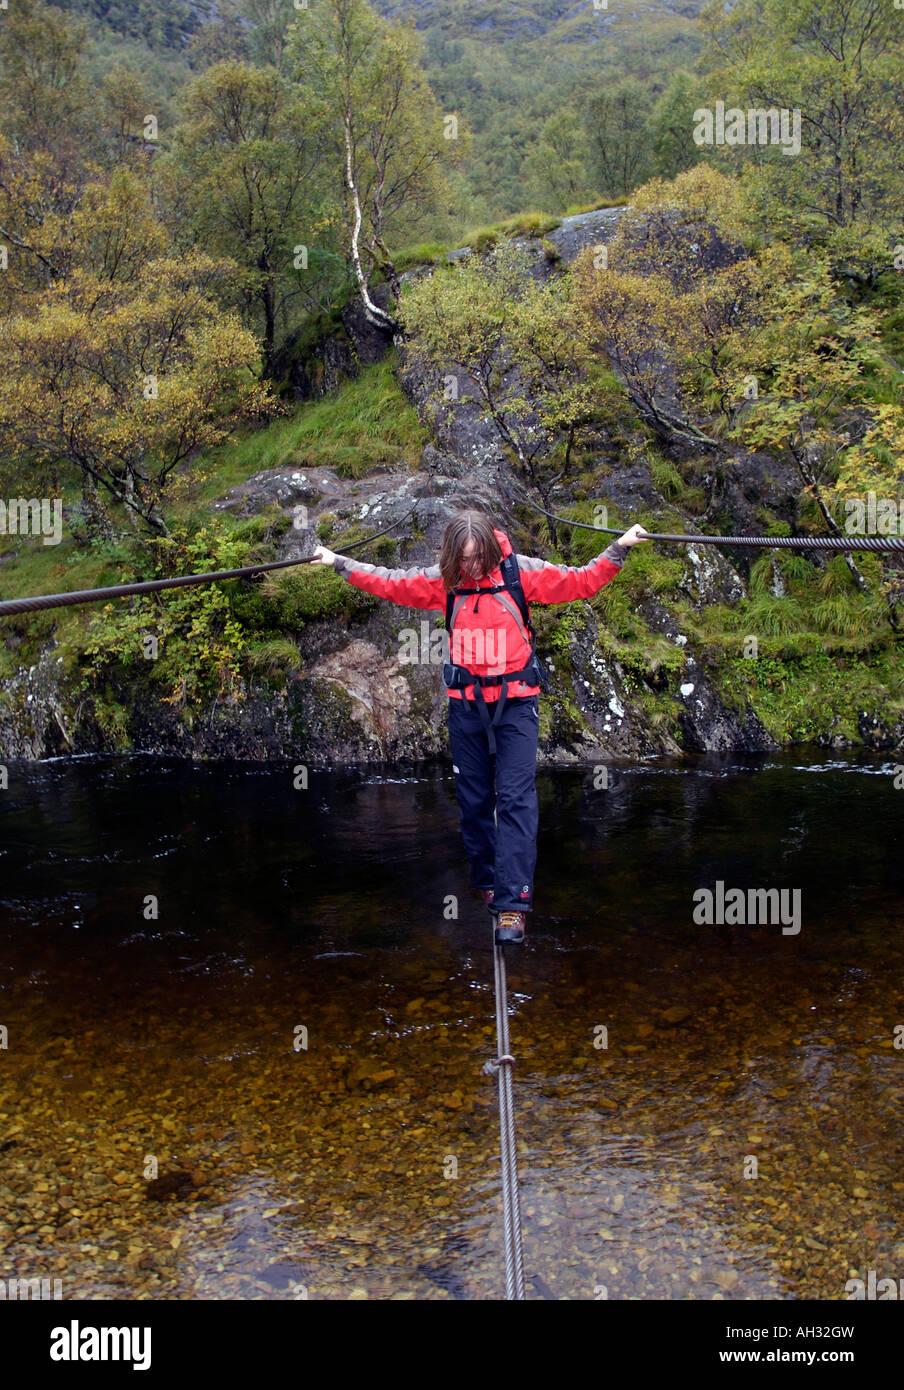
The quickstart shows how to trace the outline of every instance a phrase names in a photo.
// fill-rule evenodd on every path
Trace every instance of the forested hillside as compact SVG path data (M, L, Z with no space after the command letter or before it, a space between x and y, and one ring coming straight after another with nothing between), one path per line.
M688 77L702 45L697 23L703 0L645 0L595 9L590 0L470 4L463 0L378 0L374 10L394 20L412 22L423 42L423 69L444 112L457 112L475 136L449 216L436 220L430 233L456 239L477 222L493 221L535 206L554 212L604 193L625 195L634 175L677 172L680 165L669 146L676 102L683 105ZM117 62L125 62L143 76L146 89L170 113L177 90L197 71L217 58L272 59L281 46L281 36L299 12L278 0L220 0L201 3L101 0L61 0L60 8L85 20L94 41L88 67L100 78ZM620 132L619 151L609 151L593 134L605 128L610 144Z

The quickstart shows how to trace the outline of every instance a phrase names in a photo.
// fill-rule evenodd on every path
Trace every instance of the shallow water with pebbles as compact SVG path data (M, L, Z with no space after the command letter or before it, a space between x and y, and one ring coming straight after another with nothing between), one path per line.
M294 790L291 766L193 765L139 758L14 765L0 803L0 1022L8 1032L0 1060L0 1278L61 1278L63 1298L494 1299L504 1294L496 1089L481 1067L495 1052L490 925L463 861L451 773L440 765L400 774L311 772L308 790ZM541 771L539 860L527 948L507 948L528 1298L845 1299L849 1277L904 1277L902 1090L902 869L898 831L904 798L890 762L780 756L615 768L606 790L588 769ZM780 924L696 925L692 894L719 879L729 886L801 889L800 932L786 935Z

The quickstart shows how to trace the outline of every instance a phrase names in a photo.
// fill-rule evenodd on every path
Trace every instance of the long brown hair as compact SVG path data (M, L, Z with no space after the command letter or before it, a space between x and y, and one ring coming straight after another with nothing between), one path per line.
M444 531L439 562L445 589L449 592L460 583L463 561L462 552L469 539L473 539L475 543L475 553L471 563L477 566L480 578L484 577L499 565L503 557L500 545L494 533L492 521L486 514L474 509L465 509L454 514Z

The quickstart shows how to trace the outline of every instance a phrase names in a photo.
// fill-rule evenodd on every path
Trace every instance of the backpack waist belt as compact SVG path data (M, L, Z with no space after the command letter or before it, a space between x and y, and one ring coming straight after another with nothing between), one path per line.
M466 668L452 663L443 663L443 681L448 689L465 689L474 685L474 702L477 706L488 740L490 754L495 753L496 749L494 730L500 719L508 697L509 682L516 683L521 680L530 685L541 685L535 654L532 653L531 661L521 670L496 676L475 675ZM502 685L502 691L497 702L492 722L482 690L483 685Z

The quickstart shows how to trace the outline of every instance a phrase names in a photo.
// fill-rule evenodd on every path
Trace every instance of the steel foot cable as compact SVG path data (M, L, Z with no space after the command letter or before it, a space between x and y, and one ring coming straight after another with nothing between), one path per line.
M496 943L494 926L494 971L497 1043L497 1057L482 1068L485 1074L497 1076L499 1102L505 1260L506 1270L506 1297L510 1300L524 1300L524 1283L520 1197L518 1186L517 1160L511 1073L515 1061L510 1051L504 945Z

